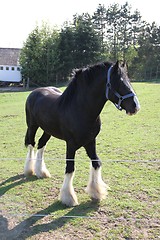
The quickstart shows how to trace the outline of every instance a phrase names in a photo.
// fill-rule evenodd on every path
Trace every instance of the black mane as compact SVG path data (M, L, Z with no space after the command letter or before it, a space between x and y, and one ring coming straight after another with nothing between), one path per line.
M77 91L80 91L80 89L88 87L91 83L92 85L93 80L105 71L108 72L105 70L111 66L111 63L109 62L102 62L104 63L94 64L96 65L89 66L86 68L76 69L74 72L74 73L73 77L69 83L68 87L66 88L61 97L61 104L62 102L64 103L65 101L66 104L71 102L74 97L77 93Z

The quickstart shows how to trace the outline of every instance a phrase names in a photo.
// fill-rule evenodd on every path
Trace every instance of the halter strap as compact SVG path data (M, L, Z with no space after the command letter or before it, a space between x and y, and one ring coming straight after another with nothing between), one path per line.
M106 90L106 98L109 99L108 94L109 96L109 89L111 89L111 85L110 81L111 71L113 67L113 66L112 64L108 71L107 76Z
M122 110L121 104L123 100L131 97L134 97L135 95L134 93L130 93L123 96L121 95L111 87L111 82L110 84L111 78L111 73L113 66L112 64L108 71L107 76L106 91L106 97L109 101L109 90L113 92L116 97L117 95L118 99L118 104L114 103L115 106L120 110Z

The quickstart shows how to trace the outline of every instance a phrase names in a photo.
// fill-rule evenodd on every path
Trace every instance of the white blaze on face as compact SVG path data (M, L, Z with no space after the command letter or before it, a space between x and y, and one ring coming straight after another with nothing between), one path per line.
M136 105L136 111L138 112L140 109L140 104L138 99L137 96L134 96L134 101Z
M135 92L130 84L129 83L130 88L135 95L133 99L134 99L134 102L136 106L136 111L137 113L140 109L140 104Z

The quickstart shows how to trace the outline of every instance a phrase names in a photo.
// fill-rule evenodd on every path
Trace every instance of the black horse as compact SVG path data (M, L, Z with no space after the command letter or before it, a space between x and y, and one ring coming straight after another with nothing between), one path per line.
M90 196L91 198L99 200L105 198L107 191L107 186L103 181L101 175L101 162L96 153L96 137L99 133L101 124L99 116L107 100L110 100L120 110L124 109L128 115L136 114L140 107L138 100L129 81L125 64L121 65L117 62L113 64L106 62L79 70L78 69L69 85L63 93L56 88L53 87L39 88L33 91L29 96L26 102L26 120L28 128L26 133L25 144L29 149L24 169L25 175L31 175L36 174L37 178L50 177L50 174L45 165L43 155L44 149L47 142L50 138L52 136L66 141L66 168L64 181L60 193L60 199L66 206L74 206L78 204L77 198L73 187L74 165L74 161L76 150L83 146L85 149L87 154L91 160L90 179L86 191ZM44 131L38 143L38 149L35 157L34 155L35 137L36 132L39 127Z

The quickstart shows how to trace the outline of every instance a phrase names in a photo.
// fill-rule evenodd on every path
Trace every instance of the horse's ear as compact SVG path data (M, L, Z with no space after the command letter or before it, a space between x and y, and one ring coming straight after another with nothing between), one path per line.
M117 61L113 67L113 71L116 72L118 72L119 66L119 61L117 59Z
M124 61L122 65L122 66L127 74L128 74L128 65L126 61Z
M74 70L75 74L74 72L75 77L80 77L78 76L82 73L82 69L76 69Z
M125 61L122 63L122 67L128 69L128 66L126 61Z

